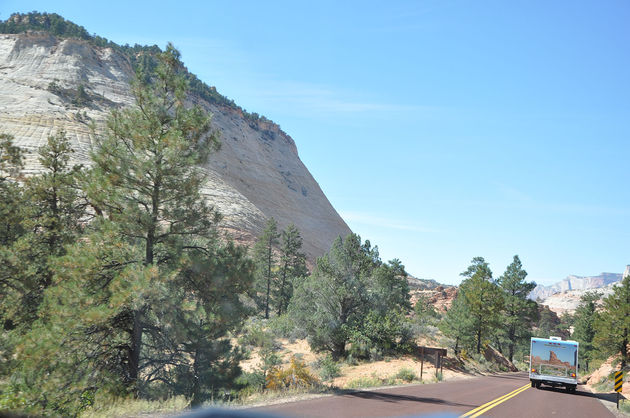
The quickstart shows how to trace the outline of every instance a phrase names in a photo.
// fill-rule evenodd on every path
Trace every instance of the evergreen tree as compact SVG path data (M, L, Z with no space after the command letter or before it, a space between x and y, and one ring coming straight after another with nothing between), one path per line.
M407 280L408 275L399 259L394 259L386 263L380 264L374 271L372 275L373 282L370 286L374 301L372 309L384 314L394 306L400 307L406 312L411 310L409 287Z
M550 310L548 306L540 305L538 307L539 312L538 321L536 325L535 336L543 338L548 338L551 336L558 336L566 340L569 336L568 329L563 325L561 320L556 313Z
M580 357L582 362L584 362L587 370L589 369L589 363L594 359L594 349L593 342L595 334L595 323L598 317L597 308L597 303L601 297L601 294L597 292L586 292L581 298L572 319L574 331L571 337L580 343Z
M139 73L132 85L136 107L113 111L107 122L107 134L99 140L93 156L94 167L86 185L88 197L99 212L104 212L117 226L123 240L142 250L142 257L127 262L136 264L139 270L153 271L159 289L164 289L182 263L182 253L204 251L205 241L213 239L216 232L214 227L221 217L207 204L199 192L206 176L198 164L205 162L210 152L218 146L218 138L215 134L208 135L211 118L199 107L185 108L184 101L187 87L178 51L169 44L164 52L157 57L159 63L152 74ZM138 390L137 382L142 364L143 338L145 331L154 330L153 308L170 299L167 294L149 293L141 296L127 307L125 326L129 333L125 378ZM155 331L146 336L160 339Z
M442 320L438 326L443 333L454 340L453 350L456 356L458 356L462 347L469 348L474 347L474 330L472 317L461 288L451 306L447 311Z
M14 310L14 306L6 302L16 291L15 286L20 284L15 277L12 247L16 240L24 234L23 220L25 219L23 189L13 180L18 176L23 165L23 157L21 149L13 144L13 137L5 134L0 134L0 376L8 374L13 358L13 351L6 331L15 327L9 313ZM25 262L21 261L22 268Z
M282 231L281 238L282 241L280 249L280 266L278 274L278 280L279 280L276 298L277 314L279 316L285 312L293 295L293 286L295 281L307 275L306 260L305 254L301 252L302 246L302 238L300 233L296 226L290 223L286 229Z
M28 329L37 316L43 293L52 284L51 260L64 254L64 246L74 241L80 232L81 226L80 220L84 214L84 207L78 200L77 179L81 166L69 167L69 161L72 150L64 132L60 131L57 135L49 137L47 144L39 149L39 160L44 171L38 175L25 179L22 195L21 222L22 235L4 250L2 274L10 290L1 301L5 315L5 327L12 328L19 326Z
M0 221L0 248L8 246L16 240L24 231L22 224L24 215L21 209L25 206L21 203L23 192L22 188L18 185L14 179L18 176L23 166L23 153L21 149L13 144L13 137L6 134L0 134ZM0 286L4 283L0 277Z
M247 312L238 297L251 286L252 267L243 250L219 238L215 225L221 217L202 199L201 188L206 176L199 166L218 145L216 134L208 134L210 117L200 109L184 107L186 84L178 52L170 45L157 58L158 65L151 74L139 74L133 85L136 107L114 111L108 120L106 135L100 138L92 155L94 165L83 183L87 199L97 215L80 241L68 247L68 254L55 260L53 285L46 291L41 320L37 321L17 356L23 364L22 380L33 392L33 399L63 415L76 413L83 405L80 400L93 398L99 390L118 395L163 396L184 394L198 403L223 387L238 373L239 351L232 348L225 334L238 325Z
M362 244L359 235L351 234L343 239L340 237L335 240L329 252L317 260L317 265L312 275L299 285L289 309L289 314L306 333L312 349L328 351L336 358L345 356L347 344L350 338L352 328L364 318L369 310L369 277L376 265L380 262L377 250L372 248L368 241Z
M421 294L417 298L414 308L415 318L418 323L422 326L431 325L436 325L440 315L436 310L432 304L427 296Z
M595 322L595 329L594 344L603 353L607 355L619 354L621 358L621 368L624 369L630 360L628 346L630 342L630 275L623 278L619 286L615 287L613 294L605 298L603 302L602 309Z
M256 242L253 249L254 255L254 261L256 265L256 288L258 293L262 293L263 296L256 295L260 309L264 310L264 317L268 319L270 310L272 291L272 287L276 265L276 259L274 253L274 247L277 247L280 235L277 229L277 224L275 219L271 218L267 222L267 224L261 235Z
M536 285L534 282L525 282L527 272L522 268L522 264L518 256L514 255L512 263L507 268L505 272L496 282L503 293L504 305L503 315L501 319L503 334L506 340L508 358L512 363L515 349L521 342L528 341L531 336L530 324L536 317L538 311L535 302L528 299L529 293L533 290Z
M408 341L409 336L405 326L405 315L409 310L409 293L405 293L406 281L402 265L398 262L382 263L379 257L377 248L371 246L370 242L361 243L361 238L355 234L351 234L343 239L340 237L335 240L329 252L317 260L317 265L311 276L307 278L298 285L289 307L289 314L299 328L305 332L312 348L318 351L328 351L336 358L346 356L346 347L351 341L354 354L365 356L372 350L392 349L396 346L403 347Z
M176 393L184 393L194 407L203 402L216 396L216 389L233 387L233 382L241 373L239 362L244 359L244 353L239 349L233 349L227 336L229 332L242 326L243 320L251 313L238 298L250 290L253 277L253 263L246 256L246 249L229 244L210 249L208 254L198 254L186 270L182 271L171 292L183 309L174 309L170 307L161 314L165 318L173 317L170 321L176 328L171 328L168 333L169 339L174 343L165 346L170 350L166 363L174 366L174 371L156 370L155 378L159 377L170 384ZM151 353L155 356L165 355L159 347Z
M476 340L476 352L480 353L483 340L491 336L491 332L499 326L500 320L500 312L503 307L503 301L501 293L497 286L492 279L492 273L486 261L481 257L475 257L466 271L460 274L467 278L461 282L460 289L467 309L471 316L473 324L473 329Z

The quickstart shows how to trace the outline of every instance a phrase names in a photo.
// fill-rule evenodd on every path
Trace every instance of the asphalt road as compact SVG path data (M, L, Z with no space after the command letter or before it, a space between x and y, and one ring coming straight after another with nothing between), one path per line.
M570 394L561 389L544 387L540 389L530 388L527 373L512 373L495 375L435 384L413 385L388 389L359 391L313 399L252 409L248 411L279 416L304 417L394 417L407 416L474 417L478 416L499 417L569 417L573 418L586 417L614 417L597 397L579 386L575 394Z

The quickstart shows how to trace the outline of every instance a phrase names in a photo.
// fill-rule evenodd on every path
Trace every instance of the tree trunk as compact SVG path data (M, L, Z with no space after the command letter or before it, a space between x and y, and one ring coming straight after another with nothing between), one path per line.
M285 302L285 298L284 293L286 281L286 274L288 267L288 262L285 261L282 272L282 277L280 290L279 295L278 311L278 315L279 317L282 313L284 306Z
M454 347L455 355L458 356L459 354L459 341L460 337L458 336L457 336L455 342L455 349Z
M131 383L134 396L138 397L139 395L138 378L139 374L141 342L143 329L141 319L142 311L132 311L133 321L133 326L131 336L129 355L129 376Z
M481 338L482 332L481 334L481 329L480 327L477 331L477 352L479 355L481 348Z
M267 289L266 293L265 314L265 318L268 319L269 317L270 294L271 274L271 267L272 249L271 240L268 244L268 261L267 268L268 266L267 273Z

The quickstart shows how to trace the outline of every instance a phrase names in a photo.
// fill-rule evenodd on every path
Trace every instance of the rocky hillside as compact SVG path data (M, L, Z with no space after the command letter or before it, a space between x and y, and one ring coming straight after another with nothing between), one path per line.
M76 151L76 162L89 164L89 152L94 140L90 125L96 126L96 136L102 130L104 120L112 108L133 105L129 84L135 74L130 59L115 48L98 46L87 40L57 37L45 32L30 32L17 34L0 34L0 132L14 135L16 144L29 151L26 168L27 173L37 172L40 167L34 154L46 141L47 137L62 129L66 131ZM222 147L206 167L209 177L204 193L224 216L223 227L231 232L239 242L251 242L263 228L267 218L274 217L281 228L293 222L300 230L304 239L304 249L311 262L329 249L331 242L339 235L345 235L351 231L332 206L299 157L295 142L275 124L265 118L253 117L228 101L207 100L203 95L194 94L189 98L212 113L214 128L221 132Z

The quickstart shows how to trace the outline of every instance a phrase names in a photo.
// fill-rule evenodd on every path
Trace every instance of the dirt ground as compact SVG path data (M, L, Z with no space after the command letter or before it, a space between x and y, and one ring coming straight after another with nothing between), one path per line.
M340 364L341 375L330 382L334 387L344 388L351 382L358 379L384 379L393 377L403 368L412 370L419 379L422 371L422 381L427 382L436 382L436 371L431 359L426 358L423 365L419 358L407 355L400 358L369 362L363 362L356 365ZM306 340L291 341L284 339L280 339L281 348L276 352L282 359L282 367L286 367L293 356L298 356L308 365L315 363L324 354L317 354L312 352ZM247 372L251 372L261 367L261 361L257 351L254 351L249 359L241 363L242 369ZM452 380L470 377L470 374L455 370L442 368L442 380Z
M400 369L404 368L412 370L419 378L422 370L422 380L428 382L436 381L435 366L429 361L425 361L423 365L418 359L410 356L406 356L396 359L379 361L356 365L357 366L344 365L341 369L341 376L334 379L333 385L342 388L346 386L351 381L362 378L375 378L384 379L396 375ZM452 380L455 378L462 378L470 376L464 373L442 368L442 380Z

